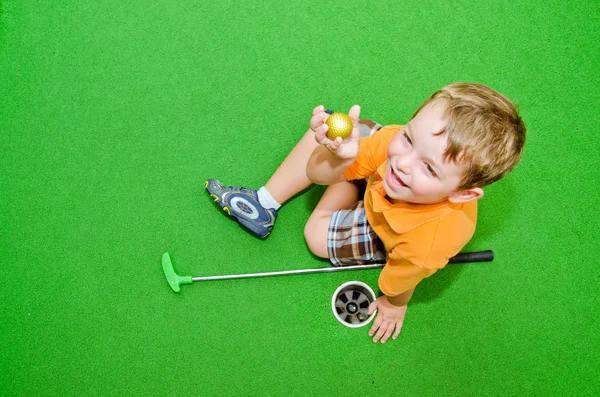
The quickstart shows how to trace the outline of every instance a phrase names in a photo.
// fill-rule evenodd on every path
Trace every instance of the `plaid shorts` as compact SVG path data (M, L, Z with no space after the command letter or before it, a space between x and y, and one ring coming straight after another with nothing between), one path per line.
M358 265L372 263L384 263L386 259L385 250L383 244L368 222L365 212L363 201L359 201L353 208L336 211L332 215L328 231L328 250L329 258L334 266L341 266Z

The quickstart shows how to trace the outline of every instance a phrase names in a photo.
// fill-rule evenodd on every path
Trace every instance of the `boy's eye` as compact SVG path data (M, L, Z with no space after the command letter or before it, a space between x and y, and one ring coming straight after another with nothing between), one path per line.
M432 165L427 164L427 169L430 174L435 177L437 177L437 175L431 166Z
M411 140L405 132L404 134L403 134L407 142L412 145L412 141Z

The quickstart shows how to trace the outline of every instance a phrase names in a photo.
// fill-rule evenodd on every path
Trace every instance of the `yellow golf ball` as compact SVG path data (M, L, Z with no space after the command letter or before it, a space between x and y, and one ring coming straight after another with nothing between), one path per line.
M338 136L345 140L351 133L353 128L353 124L351 118L347 115L343 113L339 112L334 112L327 118L326 123L329 128L327 132L328 139L335 140Z

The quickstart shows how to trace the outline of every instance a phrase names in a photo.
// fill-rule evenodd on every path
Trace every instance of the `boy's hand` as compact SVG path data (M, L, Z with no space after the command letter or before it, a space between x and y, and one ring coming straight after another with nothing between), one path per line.
M310 129L315 132L315 139L319 144L324 146L331 151L334 155L340 159L354 159L358 155L359 143L359 128L358 123L360 112L360 106L356 105L352 106L348 114L353 123L353 127L351 135L345 139L338 137L334 140L329 139L327 136L328 127L325 122L329 116L321 104L313 110L313 115L310 122Z
M396 306L391 304L386 296L381 296L371 303L368 310L368 314L371 315L375 310L379 310L373 325L369 331L369 336L375 335L372 342L376 343L381 339L381 343L385 343L391 335L394 341L400 333L403 323L405 315L407 309L407 305L401 306Z

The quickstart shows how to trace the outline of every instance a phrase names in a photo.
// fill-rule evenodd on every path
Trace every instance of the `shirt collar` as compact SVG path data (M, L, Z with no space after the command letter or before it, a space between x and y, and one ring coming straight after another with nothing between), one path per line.
M446 200L440 203L419 205L403 203L393 204L386 197L386 193L383 184L387 162L384 162L373 176L374 180L370 188L371 192L374 212L383 214L387 222L394 231L399 234L405 233L423 224L442 217L452 212L463 208L463 204L453 204Z

